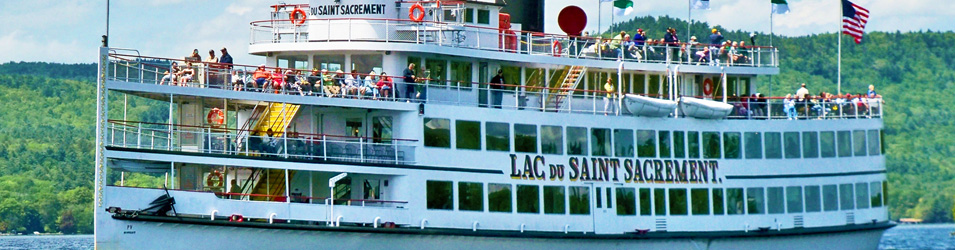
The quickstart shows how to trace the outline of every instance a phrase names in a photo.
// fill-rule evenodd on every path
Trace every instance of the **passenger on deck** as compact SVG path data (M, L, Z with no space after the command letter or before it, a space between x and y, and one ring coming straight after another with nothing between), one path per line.
M276 68L275 68L272 73L272 78L271 89L275 92L273 93L278 94L282 91L286 84L285 83L284 75L280 70L282 69Z
M361 79L358 75L357 70L352 70L350 74L346 74L345 77L344 84L342 88L343 95L350 97L356 97L359 88L361 84Z
M228 80L232 83L233 90L236 91L242 91L242 90L246 83L245 82L242 76L244 72L240 69L238 70L233 70L231 75Z
M788 120L792 120L796 119L797 115L797 113L795 107L795 102L793 98L792 99L792 94L787 94L783 102L784 102L784 113L786 113Z
M308 85L307 92L308 90L308 95L314 95L314 91L322 91L322 77L318 69L314 67L311 73L307 78Z
M233 179L230 181L229 194L229 198L232 199L241 199L241 195L238 194L242 192L240 187L237 182L237 179Z
M737 50L737 57L735 63L746 64L751 63L751 60L749 56L749 48L746 47L745 41L740 41Z
M299 84L297 71L292 70L287 70L285 73L285 80L287 92L291 94L295 94L304 95L304 93L300 84Z
M323 69L322 72L323 90L326 97L334 97L338 95L340 90L340 87L336 85L334 75L326 70L328 69Z
M265 68L265 64L261 64L253 73L253 90L263 92L267 89L267 85L270 83L271 75ZM261 91L259 88L261 85Z
M170 68L172 72L168 70L164 72L164 75L159 83L159 85L164 85L168 82L171 85L175 85L178 79L179 72L179 67L177 63L178 62L172 62L171 66Z
M391 77L388 77L386 73L382 72L381 76L377 84L378 89L380 90L381 98L385 99L393 97L392 96L392 91L394 87L394 85Z
M645 45L646 38L647 39L645 31L642 29L638 28L637 32L633 35L633 40L636 46L641 47Z
M503 70L499 69L496 75L492 78L490 82L491 100L491 107L494 108L500 109L503 107L501 106L503 95L503 90L505 89L503 75Z
M405 87L403 89L405 93L405 96L409 101L414 99L416 94L416 90L415 84L417 79L415 69L415 63L409 63L408 68L403 71L403 78Z
M711 61L710 58L711 53L710 52L710 48L709 46L705 46L704 45L703 50L699 51L696 52L696 56L695 59L697 63L697 65L703 64L707 64Z
M622 57L625 59L638 59L643 57L638 51L639 51L632 40L630 35L625 35L621 43Z
M186 67L186 68L179 71L180 75L179 80L179 86L187 86L187 83L193 80L195 74L195 70L190 67Z
M668 49L669 56L668 60L673 60L679 62L682 55L680 53L679 46L680 40L677 34L677 30L674 28L668 28L664 36L664 41L665 45Z
M363 98L366 96L371 96L372 98L377 99L379 93L376 80L377 76L376 72L372 71L364 78L361 86L358 91L359 93L359 98Z
M616 95L614 86L612 82L612 79L608 78L603 88L607 93L604 99L604 110L605 116L611 113L616 113L616 106L614 103L615 97Z

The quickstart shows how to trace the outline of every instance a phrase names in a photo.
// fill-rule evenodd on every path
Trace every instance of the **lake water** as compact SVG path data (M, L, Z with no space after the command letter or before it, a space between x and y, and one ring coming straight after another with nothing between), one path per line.
M955 249L955 236L949 235L955 231L955 224L925 224L923 225L899 225L887 231L883 236L879 249L883 249L887 250L894 249L929 249L934 250L951 249ZM89 235L81 235L77 236L18 236L0 237L0 250L15 249L93 249L93 237Z

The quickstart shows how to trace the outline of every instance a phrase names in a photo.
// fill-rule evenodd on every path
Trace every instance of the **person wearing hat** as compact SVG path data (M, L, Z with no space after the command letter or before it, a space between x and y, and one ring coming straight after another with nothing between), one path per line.
M217 67L218 59L215 55L215 51L210 49L208 52L209 56L203 61L205 67L200 69L200 76L204 76L199 81L204 81L211 87L221 88L223 86L214 86L223 83L218 80Z
M359 94L359 98L363 98L364 96L369 95L373 98L377 99L378 93L379 91L377 87L377 83L375 78L377 78L377 74L375 71L371 71L365 78L358 90Z
M232 57L228 53L225 47L224 47L220 49L221 56L218 59L218 68L226 70L225 75L229 75L228 71L231 71L233 68L233 61ZM228 79L224 79L226 80L224 82L228 83Z

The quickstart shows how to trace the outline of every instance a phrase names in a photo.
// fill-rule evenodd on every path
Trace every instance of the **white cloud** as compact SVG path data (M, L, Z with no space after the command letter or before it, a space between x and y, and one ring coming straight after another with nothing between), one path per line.
M18 30L14 30L0 38L0 63L12 61L35 61L52 62L75 63L86 63L95 62L97 51L95 46L85 46L76 41L62 42L58 40L50 39L39 39L31 34Z

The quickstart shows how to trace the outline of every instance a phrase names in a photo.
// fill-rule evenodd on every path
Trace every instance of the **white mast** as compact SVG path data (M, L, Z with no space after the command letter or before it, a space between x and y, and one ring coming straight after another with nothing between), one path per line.
M839 28L836 34L838 42L837 57L837 94L841 96L841 43L842 45L841 38L842 25L843 21L842 18L843 4L839 3L840 8L839 23Z

